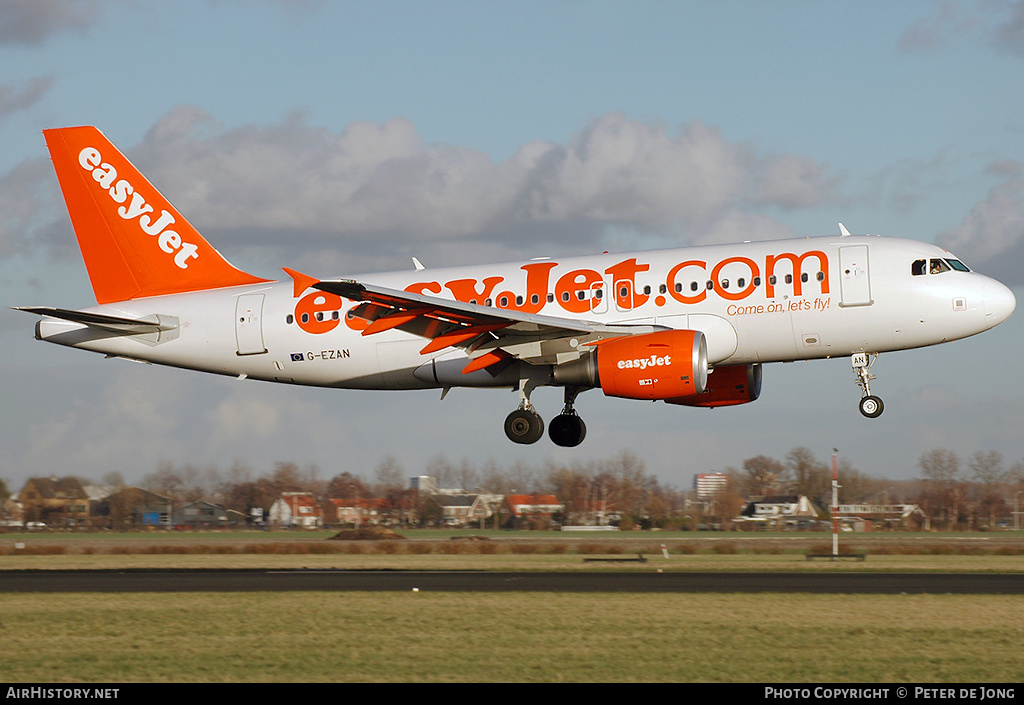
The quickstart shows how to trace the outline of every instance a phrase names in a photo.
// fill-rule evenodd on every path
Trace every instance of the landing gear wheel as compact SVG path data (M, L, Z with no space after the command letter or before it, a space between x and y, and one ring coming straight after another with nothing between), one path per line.
M551 420L548 432L550 438L556 445L564 447L576 447L586 438L586 426L582 419L574 413L570 414L563 413Z
M876 418L882 414L884 407L882 400L878 397L870 395L862 398L859 404L860 411L865 417L872 418Z
M507 416L504 426L506 435L511 441L522 444L531 444L536 442L543 436L544 428L544 421L535 411L524 409L517 409Z

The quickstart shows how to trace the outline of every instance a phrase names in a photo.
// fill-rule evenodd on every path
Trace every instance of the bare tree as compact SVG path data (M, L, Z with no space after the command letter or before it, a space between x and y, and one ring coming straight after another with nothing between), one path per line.
M376 491L379 496L385 496L390 492L397 490L399 491L405 486L406 471L394 456L387 455L378 464L374 471L374 478L377 485Z
M946 449L933 449L921 455L917 463L929 485L929 493L925 498L925 504L932 504L937 516L948 529L958 521L963 496L963 489L959 481L960 471L960 460L956 452Z
M990 528L995 525L997 515L1003 513L1006 509L1005 500L1003 496L1003 485L1009 474L1003 468L1003 455L997 451L977 451L967 459L967 465L977 485L972 498L976 503L977 511L987 518L987 524Z
M743 472L741 476L742 488L745 494L749 496L764 496L782 491L784 478L785 466L775 459L763 455L759 455L743 461Z

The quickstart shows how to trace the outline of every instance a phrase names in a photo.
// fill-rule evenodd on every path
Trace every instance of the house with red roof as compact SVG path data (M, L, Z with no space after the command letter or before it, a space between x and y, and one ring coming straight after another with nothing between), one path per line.
M323 525L323 513L310 492L284 492L272 505L269 512L269 523L273 526L303 528L317 528Z
M326 516L327 522L338 525L346 525L351 524L356 527L368 525L377 525L385 523L389 515L387 501L382 498L353 498L335 499L331 498L329 502L328 511L333 508L334 516Z
M554 521L555 515L560 515L564 509L564 505L552 494L510 494L505 496L500 509L503 526L515 528L548 528Z

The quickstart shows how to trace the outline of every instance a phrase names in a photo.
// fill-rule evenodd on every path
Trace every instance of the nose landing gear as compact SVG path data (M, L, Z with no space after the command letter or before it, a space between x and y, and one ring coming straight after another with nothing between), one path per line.
M859 403L860 412L867 418L876 418L881 415L884 409L884 404L880 398L871 394L869 382L877 378L870 373L870 368L877 358L877 354L863 353L857 353L852 356L852 367L857 378L856 382L862 391L862 397Z

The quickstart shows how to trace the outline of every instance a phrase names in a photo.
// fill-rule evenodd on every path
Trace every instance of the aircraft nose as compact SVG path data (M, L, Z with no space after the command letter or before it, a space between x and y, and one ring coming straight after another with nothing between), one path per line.
M1015 311L1016 300L1012 291L1000 282L991 279L984 287L983 294L986 328L991 328L1005 321Z

